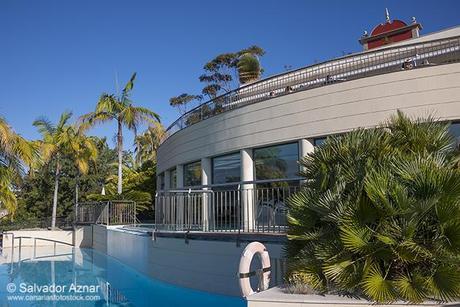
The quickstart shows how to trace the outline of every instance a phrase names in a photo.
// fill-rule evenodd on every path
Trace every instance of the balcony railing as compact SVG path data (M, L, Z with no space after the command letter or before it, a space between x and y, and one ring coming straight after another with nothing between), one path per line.
M374 51L360 53L328 61L278 75L241 87L201 104L183 115L168 127L163 141L176 132L201 121L214 116L240 107L292 93L316 88L329 85L403 70L407 70L452 63L460 61L460 36L448 38L381 49Z
M76 210L76 224L93 224L116 225L121 225L136 224L137 221L136 216L136 203L131 201L105 201L101 202L91 202L79 203Z
M157 230L166 231L188 231L221 232L268 233L284 233L287 229L287 199L299 189L298 179L293 179L290 184L286 181L259 181L255 184L251 182L232 186L231 188L220 185L207 190L202 189L192 190L174 190L157 193L155 207L155 226Z

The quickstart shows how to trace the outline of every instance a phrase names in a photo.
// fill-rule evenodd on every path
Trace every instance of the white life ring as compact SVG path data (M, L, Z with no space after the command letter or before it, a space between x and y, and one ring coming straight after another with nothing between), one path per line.
M247 297L257 292L262 291L268 289L270 281L270 269L271 271L269 254L267 250L263 244L259 242L252 242L247 245L243 252L240 260L239 269L239 281L240 287L243 297ZM259 254L262 264L262 268L258 270L251 272L249 271L250 269L251 262L255 254ZM258 288L255 292L252 288L250 282L250 277L255 275L259 276L259 283Z

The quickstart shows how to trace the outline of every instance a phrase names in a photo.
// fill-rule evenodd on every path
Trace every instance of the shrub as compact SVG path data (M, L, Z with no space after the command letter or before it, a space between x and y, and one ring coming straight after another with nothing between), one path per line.
M330 138L313 153L303 158L300 163L306 168L301 174L307 180L301 190L290 198L289 228L287 249L288 263L288 280L294 278L321 292L356 295L381 303L387 303L400 299L415 303L430 299L448 301L460 297L460 172L457 168L456 152L446 124L435 122L432 118L411 120L399 111L383 128L357 130L342 136Z

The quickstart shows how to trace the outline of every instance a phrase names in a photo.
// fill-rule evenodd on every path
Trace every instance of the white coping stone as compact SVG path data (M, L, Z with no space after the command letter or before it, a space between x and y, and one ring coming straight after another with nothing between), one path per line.
M324 295L326 296L310 294L290 294L278 286L265 291L252 295L247 298L248 303L248 307L305 307L344 306L349 307L360 306L374 306L376 305L369 301L333 295ZM377 306L390 306L388 307L400 306L460 306L460 301L441 304L436 302L430 301L419 304L409 304L402 301L398 301L394 303L387 305L382 304Z

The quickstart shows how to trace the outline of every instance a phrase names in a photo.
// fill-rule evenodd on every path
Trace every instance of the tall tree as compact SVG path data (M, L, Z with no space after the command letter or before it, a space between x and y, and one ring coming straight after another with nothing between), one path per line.
M223 92L224 93L230 91L238 85L235 81L239 80L237 67L240 57L244 56L245 59L250 56L255 57L259 57L264 55L265 51L261 48L257 46L252 46L236 52L220 54L203 66L205 73L199 77L200 82L207 84L202 90L202 94L207 95L211 100ZM263 72L259 65L259 73Z
M36 146L15 133L4 119L0 116L0 208L6 209L11 219L13 218L17 207L17 202L16 195L14 191L14 186L18 184L24 172L24 166L26 165L30 166L36 162L38 158Z
M88 173L83 175L76 166L75 155L67 154L62 155L59 162L61 166L59 182L57 214L57 217L67 217L69 222L71 221L70 216L74 210L76 196L75 193L78 185L79 203L88 200L88 194L100 194L102 185L110 175L116 175L116 168L117 154L116 149L111 149L106 142L105 138L101 139L91 136L90 139L96 144L98 153L96 162L90 161L88 169ZM56 165L56 160L54 159L47 163L34 166L28 174L26 174L17 191L18 203L18 209L15 216L16 224L9 224L5 220L2 226L7 227L18 228L20 223L31 227L41 227L41 223L46 217L51 216L52 210L51 205L53 201L54 178Z
M180 95L175 97L170 98L169 102L171 106L177 108L180 114L182 115L186 113L187 111L187 105L191 102L195 100L199 102L200 101L204 98L200 95L193 95L185 93L184 93Z
M93 137L88 137L84 134L89 127L89 125L82 123L72 129L68 129L69 137L72 145L70 154L72 158L77 171L77 176L75 186L75 207L76 209L79 202L79 189L80 179L81 175L86 175L89 171L89 167L90 163L95 164L97 159L98 153L97 142L98 140Z
M72 112L63 112L56 126L46 118L42 117L34 121L33 126L37 127L42 136L42 140L39 141L42 157L44 162L47 163L53 160L55 161L55 171L52 216L51 227L55 229L56 223L56 215L58 198L59 180L61 173L61 157L67 153L71 147L77 145L72 143L75 141L69 134L71 127L68 122L72 115Z
M158 114L146 108L134 106L130 98L136 76L136 73L134 73L123 89L121 95L107 94L106 93L102 94L98 101L94 112L84 115L81 119L91 125L95 125L101 123L114 120L117 122L117 140L118 162L118 183L117 190L118 194L122 194L122 186L123 140L123 126L134 132L135 136L137 133L138 126L143 123L152 123L152 124L160 122L160 118Z
M77 179L75 187L76 201L78 196L78 181L80 174L88 174L89 166L90 161L95 161L97 157L97 150L96 145L93 140L85 135L86 128L85 125L74 126L67 124L72 115L72 112L63 112L57 125L53 125L49 120L43 117L34 121L33 125L37 127L39 131L42 135L42 139L39 143L41 148L43 162L48 163L53 159L55 163L55 170L52 217L51 227L55 228L56 224L57 208L59 184L59 180L61 175L62 161L63 156L67 156L71 158L77 170Z

